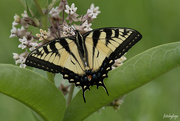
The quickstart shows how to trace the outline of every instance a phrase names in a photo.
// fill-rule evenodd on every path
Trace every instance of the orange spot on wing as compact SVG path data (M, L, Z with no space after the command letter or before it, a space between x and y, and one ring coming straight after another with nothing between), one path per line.
M87 75L88 80L90 81L92 78L92 76L91 75Z

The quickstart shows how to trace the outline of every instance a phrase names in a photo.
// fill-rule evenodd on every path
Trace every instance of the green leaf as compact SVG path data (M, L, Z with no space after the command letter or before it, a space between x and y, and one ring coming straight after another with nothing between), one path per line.
M41 8L43 9L47 8L49 1L50 0L37 0Z
M40 18L40 11L39 13L38 9L41 9L38 5L39 8L37 8L37 7L34 2L34 0L25 0L27 12L30 17ZM43 10L41 10L41 11L42 11Z
M177 43L172 43L159 46L152 48L134 57L128 61L118 68L113 70L108 74L108 78L104 80L104 82L108 90L109 94L109 96L107 96L107 95L103 88L101 87L97 90L95 86L91 87L91 91L86 91L86 103L83 102L82 95L82 91L79 92L74 98L68 107L65 113L64 120L65 121L81 121L105 105L127 93L149 82L163 74L180 65L180 42L175 42Z
M43 118L44 120L49 121L62 121L63 116L65 111L66 105L65 99L62 93L49 81L44 77L32 71L27 69L23 69L12 65L0 64L0 93L2 93L11 97L21 102L26 105L33 110Z

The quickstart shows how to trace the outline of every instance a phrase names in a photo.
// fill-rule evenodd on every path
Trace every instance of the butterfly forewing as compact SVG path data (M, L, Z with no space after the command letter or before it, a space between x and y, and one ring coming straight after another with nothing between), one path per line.
M87 50L88 60L87 58L88 62L88 66L89 64L90 69L92 69L92 71L96 71L100 68L99 67L102 63L102 62L106 57L110 50L110 49L105 46L102 42L98 42L99 44L98 48L97 46L96 48L93 44L93 39L89 37L87 37L85 43Z
M76 45L74 41L68 38L62 38L60 39L54 40L47 43L41 46L35 50L31 52L28 56L26 60L26 65L42 69L49 72L66 74L66 71L67 69L69 73L71 71L79 75L83 75L84 73L84 66L82 60L79 55L77 46Z
M103 29L98 29L88 32L83 35L85 39L85 46L86 44L88 58L89 66L93 71L98 71L102 65L105 60L106 62L106 57L110 61L114 60L121 57L124 53L128 51L133 45L141 39L141 35L136 31L132 29L122 28L101 28ZM110 67L113 64L109 64Z

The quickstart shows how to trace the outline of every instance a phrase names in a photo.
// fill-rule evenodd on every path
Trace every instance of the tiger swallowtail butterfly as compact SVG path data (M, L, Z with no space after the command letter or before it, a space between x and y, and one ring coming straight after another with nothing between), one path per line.
M141 34L135 30L127 28L120 28L113 27L109 28L103 28L97 29L81 34L76 30L74 36L66 37L55 39L44 44L39 47L31 52L28 56L25 62L26 65L34 67L48 71L54 73L61 73L64 79L68 79L70 83L74 83L76 87L77 86L82 86L83 96L84 102L86 102L85 97L85 91L90 88L90 86L96 85L97 87L101 86L105 89L108 95L108 92L104 84L103 79L107 77L107 73L113 68L111 66L114 64L115 60L119 58L125 54L128 50L142 38Z

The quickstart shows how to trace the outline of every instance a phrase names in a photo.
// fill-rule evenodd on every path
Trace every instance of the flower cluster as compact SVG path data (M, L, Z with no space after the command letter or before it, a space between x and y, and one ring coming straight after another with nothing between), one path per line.
M46 42L57 38L75 35L75 34L74 30L78 30L82 34L93 29L91 27L93 20L94 19L98 17L96 16L100 13L99 8L100 7L95 7L93 3L87 11L85 15L81 15L81 16L76 13L77 9L77 8L73 2L70 6L67 2L66 0L61 0L61 1L58 7L52 8L48 13L48 17L50 25L47 30L45 30L41 29L41 20L36 20L28 16L27 12L25 11L20 16L16 14L15 13L14 20L12 26L10 38L16 37L19 38L20 45L19 43L18 48L20 48L24 50L24 52L20 54L14 53L13 52L13 57L15 60L16 65L20 63L20 67L26 67L25 62L25 60L30 51L34 50L35 49L41 45ZM30 25L32 27L39 28L41 32L34 35L31 33L34 33L29 30Z
M24 63L26 58L25 58L27 55L28 54L26 50L25 52L19 55L20 54L14 53L13 52L13 57L16 61L15 60L16 65L20 63L20 67L25 68L26 66Z
M112 65L112 69L116 69L115 68L120 66L123 65L123 62L128 59L124 56L123 56L120 58L116 59L114 64Z
M123 95L123 96L113 101L106 106L111 106L116 110L118 110L123 103L124 103L124 98L125 100L126 95Z

